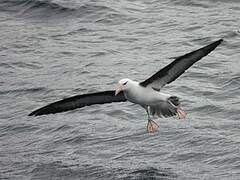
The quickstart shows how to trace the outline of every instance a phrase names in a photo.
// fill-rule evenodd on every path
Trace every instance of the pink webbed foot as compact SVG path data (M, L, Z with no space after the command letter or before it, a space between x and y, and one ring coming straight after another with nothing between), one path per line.
M147 125L147 129L149 133L153 133L157 131L158 127L159 127L157 123L156 124L153 120L149 120Z
M179 119L185 119L187 115L188 114L179 107L177 109L177 115Z

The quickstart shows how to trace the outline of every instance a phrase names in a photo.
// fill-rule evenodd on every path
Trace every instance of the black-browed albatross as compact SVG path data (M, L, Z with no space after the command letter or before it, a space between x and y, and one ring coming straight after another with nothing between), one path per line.
M178 116L178 118L182 119L186 117L186 113L182 109L180 106L180 102L178 97L167 94L160 92L160 89L167 84L172 82L185 72L188 68L215 49L223 40L221 39L204 47L176 58L175 60L144 81L140 83L126 78L119 81L117 87L115 91L105 91L94 93L79 95L75 96L52 103L36 110L29 114L29 116L37 116L46 114L57 113L67 111L86 106L97 104L102 104L106 103L130 101L130 102L138 104L146 110L148 118L147 129L150 133L157 131L158 125L151 119L150 115L158 115L159 117L163 117Z

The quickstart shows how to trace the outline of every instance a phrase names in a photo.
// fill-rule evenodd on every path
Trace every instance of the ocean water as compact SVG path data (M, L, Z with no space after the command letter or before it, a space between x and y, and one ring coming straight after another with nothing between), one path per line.
M103 0L0 0L0 179L65 179L124 179L128 180L147 179L212 179L240 180L240 35L240 2L236 0L160 0L123 0L119 1ZM29 118L28 114L34 110L49 103L74 95L114 89L118 80L127 77L141 82L177 57L222 38L224 42L210 54L192 67L176 81L165 87L162 91L180 97L184 108L188 115L187 120L180 120L176 118L154 119L160 126L157 133L148 134L146 130L147 116L142 108L129 102L96 105L63 113Z

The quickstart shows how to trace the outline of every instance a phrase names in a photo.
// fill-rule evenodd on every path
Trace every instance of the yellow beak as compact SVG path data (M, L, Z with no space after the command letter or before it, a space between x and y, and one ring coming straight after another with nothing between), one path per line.
M118 93L119 94L122 90L123 92L123 86L119 84L116 88L115 93L115 95L116 97Z

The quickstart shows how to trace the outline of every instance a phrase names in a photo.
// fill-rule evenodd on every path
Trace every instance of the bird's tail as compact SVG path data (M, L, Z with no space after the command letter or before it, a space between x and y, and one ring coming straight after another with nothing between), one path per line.
M186 117L186 114L180 106L180 101L178 97L176 96L172 96L168 98L167 101L161 102L157 105L155 106L151 106L150 109L151 115L156 115L160 117L168 117L175 116L177 115L179 119L182 119Z

